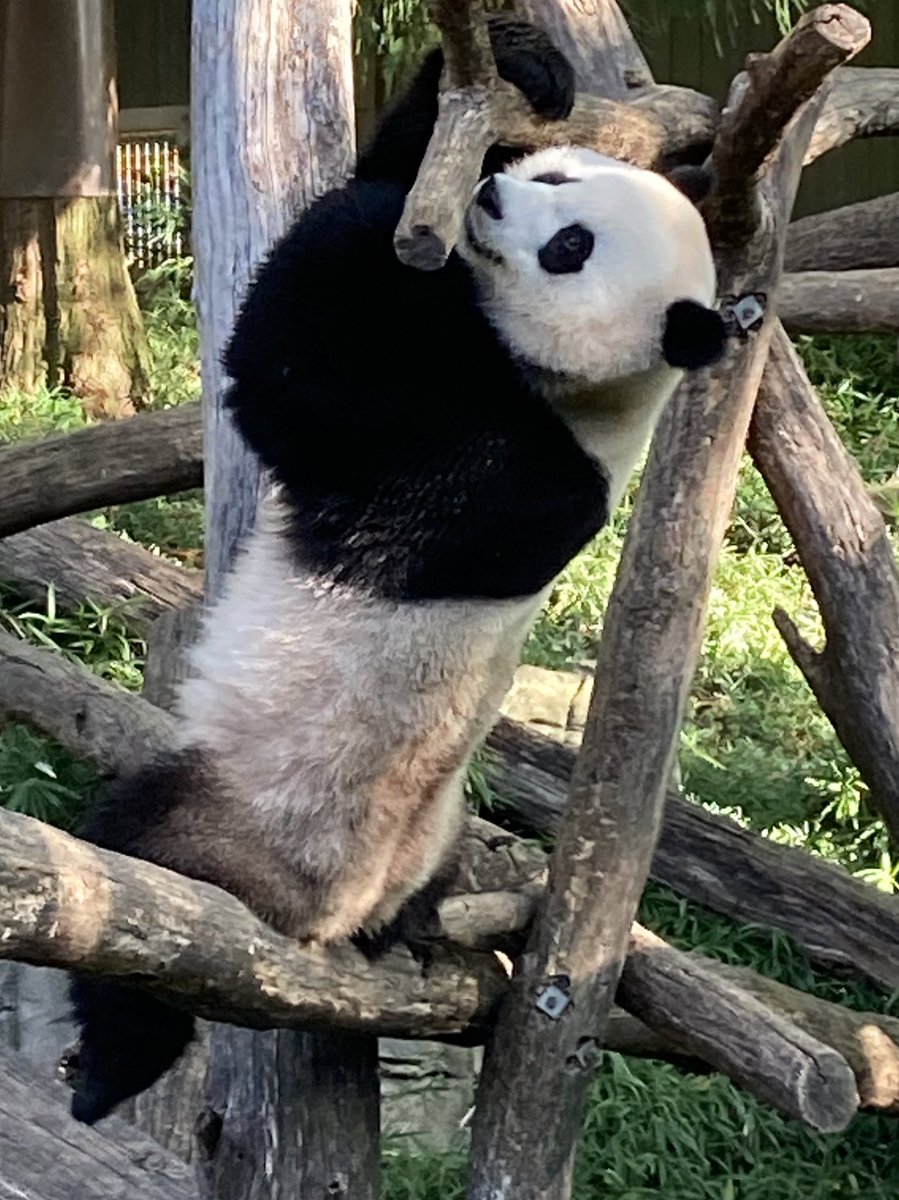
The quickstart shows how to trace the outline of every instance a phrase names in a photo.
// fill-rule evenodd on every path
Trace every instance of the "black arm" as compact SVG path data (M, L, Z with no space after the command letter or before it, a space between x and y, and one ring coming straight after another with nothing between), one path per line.
M443 67L443 52L437 48L425 58L412 81L386 108L372 140L359 156L356 171L356 178L397 183L407 191L413 184L437 118L439 82ZM565 57L541 30L508 14L496 13L487 18L491 41L499 75L523 92L538 115L547 119L562 119L568 115L573 104L575 84L573 70ZM505 152L505 159L521 154L522 150ZM491 170L502 165L491 157Z

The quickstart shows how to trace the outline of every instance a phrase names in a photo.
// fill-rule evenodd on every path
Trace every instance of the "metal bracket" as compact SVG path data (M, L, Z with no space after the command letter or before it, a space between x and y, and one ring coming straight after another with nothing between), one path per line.
M765 317L767 305L767 293L748 293L738 297L725 297L721 307L721 312L730 333L744 339L753 331L760 327Z
M577 1048L574 1053L570 1055L566 1061L566 1065L571 1069L589 1070L597 1064L601 1057L601 1051L597 1040L593 1038L584 1038L579 1041Z
M558 1020L572 1002L570 994L570 979L566 976L557 976L551 978L538 995L535 1003L535 1007L553 1020Z

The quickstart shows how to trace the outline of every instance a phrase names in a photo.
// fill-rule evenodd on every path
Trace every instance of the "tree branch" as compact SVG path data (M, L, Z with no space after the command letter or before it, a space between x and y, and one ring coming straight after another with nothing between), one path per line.
M899 333L899 267L865 270L805 271L784 276L778 297L778 312L788 333L882 332ZM895 235L897 226L891 224L890 228ZM899 233L893 239L899 243Z
M791 534L817 600L826 632L826 645L820 653L811 652L782 613L776 620L787 645L865 782L895 841L899 844L899 575L882 517L866 489L855 463L844 449L782 328L776 335L752 425L748 446Z
M788 272L821 271L843 271L899 267L899 238L895 235L899 224L899 191L805 217L792 222L788 228L784 268ZM899 71L895 85L899 91Z
M141 414L129 419L98 424L72 433L7 446L0 449L0 537L26 530L33 526L103 505L124 503L197 487L202 485L202 435L198 406L188 404L174 409Z
M817 123L805 157L806 166L822 155L855 139L895 135L899 130L899 68L842 68L834 73L832 85Z

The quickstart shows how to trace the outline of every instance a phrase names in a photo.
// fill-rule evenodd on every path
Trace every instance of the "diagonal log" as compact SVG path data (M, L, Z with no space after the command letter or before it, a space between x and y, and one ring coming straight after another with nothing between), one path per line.
M202 595L202 577L200 571L189 570L77 518L71 517L0 539L0 581L12 583L20 593L41 603L52 585L58 602L69 609L88 599L103 607L112 607L131 630L143 636L159 617L172 610L200 602Z
M562 1200L570 1196L574 1150L594 1063L587 1049L602 1038L661 823L665 790L684 707L699 653L706 600L736 485L737 471L773 325L769 311L757 331L731 345L723 361L705 378L690 380L670 404L656 434L604 624L587 724L552 862L548 886L485 1055L473 1125L469 1200L504 1195ZM733 298L775 291L781 268L785 230L821 99L811 98L833 68L866 45L871 27L846 5L826 5L805 16L772 53L754 62L749 80L725 109L710 159L716 181L708 212L722 293ZM546 1136L538 1154L532 1136L538 1127ZM565 1005L546 1013L561 992ZM768 161L757 192L756 172Z
M202 442L199 406L189 404L173 409L141 414L130 419L99 424L71 433L0 447L0 537L26 530L36 525L104 505L123 503L198 487L203 481Z
M825 648L817 652L804 641L787 615L780 611L774 617L792 655L869 788L873 802L885 820L894 841L899 845L899 576L882 516L867 491L858 469L831 426L795 352L782 330L777 331L752 425L749 446L754 459L790 531L819 606L826 634Z

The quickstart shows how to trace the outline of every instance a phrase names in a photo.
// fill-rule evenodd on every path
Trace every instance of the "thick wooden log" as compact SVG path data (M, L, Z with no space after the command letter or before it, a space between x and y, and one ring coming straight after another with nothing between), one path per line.
M100 424L72 433L7 446L0 449L0 537L25 530L40 524L108 504L118 504L190 489L203 484L202 437L197 407L188 404L177 409L141 414L131 419Z
M814 960L826 966L853 970L888 990L899 988L899 900L860 882L841 868L798 849L779 845L669 792L662 829L651 868L651 876L681 894L739 922L758 924L788 933ZM576 756L572 749L504 718L490 732L485 769L492 787L523 819L527 827L542 835L553 835L560 821Z
M784 269L788 272L866 270L899 266L899 191L805 217L792 222L788 228Z
M899 333L899 268L829 271L820 270L799 272L784 276L778 298L778 311L784 326L789 333L841 333L876 332ZM898 242L897 226L893 226L894 240Z
M628 99L632 90L652 86L654 82L648 65L615 0L516 0L515 8L520 15L546 31L574 67L578 88L587 92L612 99Z
M718 975L706 962L678 951L638 925L632 931L630 949L618 989L619 1000L632 1012L652 1012L651 1027L671 1037L762 1100L825 1133L845 1128L859 1107L854 1074L843 1056L777 1013L732 982Z
M512 1194L524 1200L565 1200L570 1195L574 1150L595 1059L585 1049L601 1040L626 952L630 929L657 841L677 736L700 648L707 593L733 499L741 455L773 325L771 313L763 313L759 331L731 344L723 360L707 377L687 381L664 415L656 435L605 619L587 724L553 858L547 890L485 1054L473 1127L469 1200ZM771 54L756 62L750 81L724 112L711 158L716 184L709 208L713 244L718 248L719 286L725 297L766 294L775 290L781 267L785 230L820 100L803 105L837 64L863 48L871 33L867 21L845 5L826 5L807 15ZM757 197L755 174L767 159ZM536 1129L543 1131L539 1153L533 1144Z
M805 157L806 164L854 139L895 135L899 129L899 68L841 68L834 73L830 90L818 120Z
M174 728L170 716L137 696L113 687L78 664L51 652L41 650L5 632L0 630L0 715L34 725L78 755L92 760L108 775L134 770L151 758L162 745L171 744Z
M189 570L74 517L50 523L0 540L0 580L13 584L19 592L40 602L45 599L47 586L52 586L58 603L71 609L87 598L104 607L114 607L127 627L142 635L166 612L201 600L202 578L199 572Z
M3 850L0 866L3 926L0 957L149 982L164 996L211 1020L235 1022L250 1028L329 1028L421 1037L447 1036L486 1026L492 1008L505 985L506 974L491 955L438 948L426 975L407 952L397 951L375 967L350 944L326 952L278 935L228 893L136 859L102 851L28 817L0 810Z
M64 1085L36 1078L14 1051L0 1050L0 1075L4 1081L0 1094L0 1196L5 1200L103 1200L127 1196L129 1200L197 1200L196 1188L189 1167L124 1121L115 1117L104 1122L102 1132L76 1123L69 1114L69 1094Z
M751 429L749 447L788 527L816 597L826 633L825 647L817 652L803 640L785 612L776 614L777 625L792 655L869 788L872 800L899 845L899 575L882 516L865 488L857 467L838 439L785 333L778 331Z

